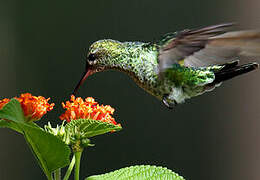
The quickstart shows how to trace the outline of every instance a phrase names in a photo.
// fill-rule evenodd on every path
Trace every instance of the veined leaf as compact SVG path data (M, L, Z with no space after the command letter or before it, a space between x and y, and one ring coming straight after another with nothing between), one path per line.
M185 179L172 171L166 168L153 166L147 165L140 165L138 166L133 166L124 168L108 173L100 175L97 175L91 176L85 179L86 180L183 180Z
M80 132L81 135L85 138L87 138L99 135L104 134L108 132L114 131L118 131L122 129L122 127L118 125L115 125L111 123L103 122L98 120L86 119L79 119L77 120L73 120L65 126L66 131L71 132L73 132L76 128L76 131Z

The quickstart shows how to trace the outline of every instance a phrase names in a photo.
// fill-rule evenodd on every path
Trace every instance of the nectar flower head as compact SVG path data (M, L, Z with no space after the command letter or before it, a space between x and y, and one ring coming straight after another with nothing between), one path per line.
M75 98L75 96L71 94L71 99L65 103L62 103L63 108L66 109L65 113L60 116L60 119L69 122L72 120L83 119L88 119L99 120L99 121L111 123L115 125L119 125L121 124L117 124L113 117L111 115L113 114L114 110L111 106L107 105L106 106L102 105L100 105L96 102L95 102L94 98L90 97L89 97L84 100L83 99L79 97Z
M48 102L50 98L46 99L44 97L40 96L33 96L29 93L23 93L25 94L21 94L20 97L15 97L20 103L25 117L29 120L27 121L34 121L38 120L49 111L50 111L53 109L54 103L50 104ZM4 100L0 100L0 109L11 100L9 99L2 99Z
M5 98L5 99L0 100L0 109L4 108L2 107L5 106L9 101L10 103L10 99Z
M21 94L20 97L16 98L21 104L25 116L30 119L38 120L49 111L50 111L53 109L54 105L54 103L50 104L48 102L50 98L46 99L44 97L40 96L33 96L29 93L24 93L26 94Z

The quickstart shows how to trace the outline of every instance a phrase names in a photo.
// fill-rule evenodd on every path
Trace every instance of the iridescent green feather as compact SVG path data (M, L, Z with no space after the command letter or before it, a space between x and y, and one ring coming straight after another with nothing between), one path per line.
M189 68L182 66L178 64L173 64L172 67L167 69L164 74L166 78L173 82L174 82L175 86L202 86L209 83L213 82L215 77L213 71L212 71L207 68Z

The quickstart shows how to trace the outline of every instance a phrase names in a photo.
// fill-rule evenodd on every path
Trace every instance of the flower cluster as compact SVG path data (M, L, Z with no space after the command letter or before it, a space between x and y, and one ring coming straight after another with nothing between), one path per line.
M72 120L81 119L88 119L99 120L103 122L106 122L111 123L115 125L119 125L121 124L117 124L113 117L111 115L113 114L114 110L111 106L107 105L100 105L91 97L89 97L84 100L83 99L79 97L75 98L75 96L71 94L71 99L65 103L62 103L63 108L66 109L65 113L60 116L60 119L69 122Z
M5 105L11 100L6 98L1 100L0 101L0 109L2 109L4 105Z
M29 121L33 121L41 119L41 117L47 113L47 111L51 111L53 109L54 105L54 103L50 104L48 102L50 98L46 99L44 97L40 96L33 96L29 93L23 93L25 94L21 94L20 97L15 97L20 103L24 113L24 115ZM11 100L6 98L2 100L0 100L0 109Z

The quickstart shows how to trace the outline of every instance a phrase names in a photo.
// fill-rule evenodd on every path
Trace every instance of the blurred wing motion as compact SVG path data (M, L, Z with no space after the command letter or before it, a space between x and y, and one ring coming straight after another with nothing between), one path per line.
M226 32L227 28L234 25L230 23L228 24L223 24L201 28L202 29L187 30L167 35L161 40L159 44L160 48L159 55L159 71L160 73L165 71L165 69L172 67L173 64L179 64L183 66L190 67L205 67L211 65L221 64L236 60L240 60L245 61L252 60L256 61L260 60L260 31L244 31Z

